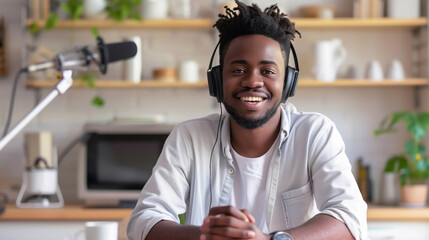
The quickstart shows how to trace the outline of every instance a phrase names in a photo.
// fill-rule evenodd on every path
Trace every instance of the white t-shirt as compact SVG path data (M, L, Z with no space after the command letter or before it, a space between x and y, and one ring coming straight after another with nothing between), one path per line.
M231 198L231 205L235 206L240 209L247 209L255 219L255 223L263 233L269 233L268 227L266 221L264 208L266 195L265 192L267 180L269 166L275 149L277 149L279 137L265 154L256 158L249 158L239 155L231 146L231 151L233 158L233 162L235 169L235 177L233 190L233 194Z

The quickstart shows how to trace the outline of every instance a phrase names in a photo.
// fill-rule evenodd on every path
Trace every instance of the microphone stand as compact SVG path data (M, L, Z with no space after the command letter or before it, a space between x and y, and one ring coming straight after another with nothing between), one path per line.
M14 126L0 141L0 152L4 147L8 143L35 117L56 97L60 94L64 94L73 84L72 74L72 70L63 70L62 73L62 78L57 84L53 90L34 108Z

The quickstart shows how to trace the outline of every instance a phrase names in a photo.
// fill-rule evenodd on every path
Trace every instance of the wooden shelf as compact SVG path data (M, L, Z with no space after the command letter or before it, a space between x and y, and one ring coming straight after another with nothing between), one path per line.
M125 20L120 22L112 20L90 20L81 19L77 20L61 20L57 22L56 28L89 28L93 27L102 28L122 28L126 27L133 28L204 28L209 29L213 24L212 19L176 19L154 20ZM32 25L30 24L36 23L41 26L44 26L45 22L41 20L39 21L27 20L27 25Z
M148 88L155 87L160 88L167 87L165 88L178 87L207 87L207 81L200 81L195 83L177 82L166 82L150 80L146 80L139 83L135 83L126 81L116 80L95 80L95 88L128 88L143 87L141 88L148 87ZM52 87L56 85L58 81L46 80L27 80L26 86L34 88L41 88ZM88 84L86 82L75 80L72 87L77 87L88 88Z
M333 82L322 82L315 80L310 80L304 79L300 80L298 86L303 87L377 87L382 86L386 87L391 86L391 87L410 86L428 86L428 79L424 78L409 78L411 79L406 79L402 81L397 81L386 79L378 82L366 79L358 79L360 80L352 79L339 79Z
M4 213L0 217L0 221L5 220L120 220L129 218L133 209L105 208L83 208L77 205L68 205L62 208L48 208L44 209L30 208L18 208L14 205L8 205L6 208Z
M375 87L382 86L386 87L391 86L391 87L422 86L428 86L428 80L424 78L417 78L415 79L407 79L403 81L384 80L379 82L375 82L370 80L365 80L339 79L333 82L324 82L308 79L303 79L299 81L298 86L301 87ZM154 87L159 88L168 88L175 87L179 88L200 87L207 87L207 82L206 80L195 83L177 82L164 82L149 80L143 81L139 83L135 83L117 80L95 80L95 88L129 88L133 87L150 88ZM27 80L26 86L33 88L46 88L55 86L58 81L44 80ZM77 80L73 82L73 87L77 87L88 88L87 82Z
M125 20L120 22L112 20L90 20L80 19L78 20L60 20L57 24L56 28L89 28L93 27L102 28L121 28L125 27L134 28L204 28L211 29L213 24L213 19L176 19L154 20L145 20L140 21L136 20ZM344 18L326 19L328 20L313 18L292 18L298 29L303 28L331 28L354 27L408 27L412 28L427 25L427 18L407 19L375 18L362 19L352 18ZM46 23L42 20L36 21L29 19L27 22L27 26L37 22L41 27Z
M13 220L47 220L45 221L54 220L116 220L127 219L131 216L132 209L100 208L83 208L77 205L67 205L63 208L53 209L26 209L18 208L14 205L8 205L4 213L0 217L0 221ZM367 217L368 221L429 221L429 208L408 208L390 207L370 206L367 213Z
M368 221L429 221L429 208L411 208L389 207L371 206L368 208L367 217Z
M365 19L351 18L339 18L328 20L312 18L295 18L297 19L292 19L296 24L297 29L304 28L312 28L316 27L329 28L355 27L359 28L360 27L408 27L413 28L427 25L427 18L407 19L403 19L381 18L369 18Z

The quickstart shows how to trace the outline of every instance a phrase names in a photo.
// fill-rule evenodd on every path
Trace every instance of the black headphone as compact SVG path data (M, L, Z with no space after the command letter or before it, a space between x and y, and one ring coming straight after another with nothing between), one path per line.
M218 42L212 54L207 72L208 83L210 96L216 97L217 101L221 102L223 98L223 89L222 74L221 69L219 65L212 67L213 60L215 55L215 53L221 42ZM282 103L285 103L288 97L294 96L296 87L298 81L299 73L299 65L297 56L294 48L292 43L290 43L290 47L292 51L295 68L291 67L292 66L287 66L285 76L285 81L283 89L282 99Z

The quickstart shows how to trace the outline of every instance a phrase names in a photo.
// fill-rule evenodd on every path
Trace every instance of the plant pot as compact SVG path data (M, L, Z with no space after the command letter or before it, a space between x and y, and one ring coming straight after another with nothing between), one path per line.
M401 205L405 207L424 207L426 206L428 187L426 184L420 184L418 185L406 185L401 187Z
M105 11L104 13L104 10L106 6L106 1L104 0L87 0L85 1L84 2L84 10L83 14L85 18L90 19L103 19L107 18L107 15Z
M168 1L164 0L145 0L141 6L142 16L145 19L164 19L168 17Z

